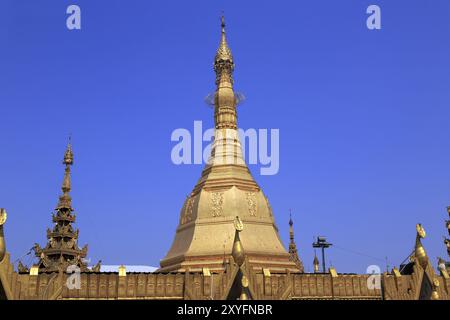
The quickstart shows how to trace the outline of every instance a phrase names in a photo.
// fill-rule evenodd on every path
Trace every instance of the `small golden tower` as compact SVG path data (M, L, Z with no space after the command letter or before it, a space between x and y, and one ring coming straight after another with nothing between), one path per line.
M319 273L319 261L315 253L313 263L314 270L314 273Z
M87 266L84 260L87 254L87 245L80 249L78 246L78 238L79 230L73 228L72 223L75 223L75 215L73 214L72 201L70 194L71 188L71 170L70 168L73 163L74 158L70 138L64 156L63 163L65 166L65 172L61 189L63 193L59 198L59 201L54 214L52 215L52 219L54 226L52 230L48 229L47 234L48 242L45 248L41 248L38 244L35 244L34 249L36 255L39 259L37 266L40 272L56 272L60 270L66 270L69 265L75 265L83 271L88 271Z

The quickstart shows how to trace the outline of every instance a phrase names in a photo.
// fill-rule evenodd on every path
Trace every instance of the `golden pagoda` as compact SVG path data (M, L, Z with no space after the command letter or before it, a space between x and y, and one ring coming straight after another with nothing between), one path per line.
M216 88L214 102L215 135L210 158L193 190L187 198L181 210L179 223L173 243L165 258L160 261L160 272L192 270L200 270L205 267L215 270L224 270L224 262L230 259L234 235L233 221L237 215L247 226L240 236L249 258L250 264L256 268L270 267L276 270L298 270L298 266L290 260L290 256L281 242L268 199L253 178L243 158L238 132L236 104L236 96L233 89L233 73L235 65L231 51L227 43L224 18L222 16L220 45L215 56L214 69L216 76Z

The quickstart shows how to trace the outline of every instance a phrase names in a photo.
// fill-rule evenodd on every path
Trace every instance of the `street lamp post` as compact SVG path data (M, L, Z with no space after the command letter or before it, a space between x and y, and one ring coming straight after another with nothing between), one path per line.
M313 246L313 248L320 248L322 253L322 265L323 273L327 272L326 271L325 260L325 249L330 247L332 244L327 242L325 237L321 236L319 236L318 238L317 236L317 241L312 244Z

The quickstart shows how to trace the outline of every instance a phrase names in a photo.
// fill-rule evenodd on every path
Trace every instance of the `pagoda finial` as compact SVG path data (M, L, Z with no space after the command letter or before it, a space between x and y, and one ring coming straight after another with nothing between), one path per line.
M222 79L232 84L232 80L231 76L234 69L233 57L230 49L228 45L226 37L225 24L225 19L222 14L221 21L221 38L218 50L217 50L214 63L214 69L216 72L216 83L218 86Z
M316 252L314 252L314 258L313 263L314 273L318 273L319 271L319 261L317 257Z
M294 239L293 225L292 214L291 209L289 209L289 210L289 214L290 218L289 220L290 232L290 237L292 243Z
M222 11L221 21L222 33L223 35L225 32L225 23L224 12Z
M66 150L64 157L63 164L70 165L74 164L73 163L73 153L71 143L71 136L70 134L68 141L67 147Z
M71 137L69 137L69 141L64 155L63 164L66 166L65 171L64 177L61 189L62 189L63 193L61 197L59 199L58 208L64 208L62 207L71 208L71 198L69 194L71 190L71 176L70 167L73 163L74 158L71 143Z
M216 74L216 81L217 89L215 93L214 103L215 107L215 129L237 129L236 98L233 89L233 79L232 75L234 70L234 64L232 54L230 49L228 46L225 33L225 20L222 14L221 21L221 37L220 44L215 56L214 65L214 70Z
M221 18L221 39L219 47L217 51L215 61L217 62L220 60L233 62L233 59L231 51L227 44L225 26L226 26L225 21L224 15L222 15Z
M289 209L289 217L290 215L289 223L290 229L289 227L290 231L290 243L294 245L295 246L294 238L294 234L293 225L294 224L292 218L292 211L293 210Z
M294 262L299 270L304 273L304 269L303 264L298 255L298 253L294 238L293 224L291 208L290 211L290 217L289 221L290 231L290 237L289 250L290 260Z

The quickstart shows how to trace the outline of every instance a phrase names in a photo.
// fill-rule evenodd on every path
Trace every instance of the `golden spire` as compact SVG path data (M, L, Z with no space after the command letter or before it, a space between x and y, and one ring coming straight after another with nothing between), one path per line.
M71 139L69 136L69 141L64 155L63 164L65 164L66 168L65 169L65 173L61 189L62 189L63 193L63 195L59 197L59 202L57 208L71 208L71 198L69 194L71 190L71 182L70 167L73 163L73 158L74 160L73 153L71 143Z
M290 231L290 237L289 250L290 260L295 263L300 272L304 272L304 269L303 264L298 255L298 253L296 245L294 239L293 222L291 213L291 209L290 212L290 217L289 221Z
M233 59L231 51L227 43L226 37L225 26L225 20L223 15L221 18L221 39L220 44L215 57L215 67L214 65L216 72L217 72L216 68L220 67L220 63L223 62L227 61L231 63L233 70L234 68Z
M293 243L294 243L294 238L293 223L292 219L291 210L290 211L290 217L289 221L290 231L290 242Z
M220 44L215 57L214 68L216 75L216 81L217 89L215 95L215 125L216 129L237 129L236 98L233 89L233 81L232 76L234 69L234 64L232 54L226 40L225 29L225 23L224 18L222 15L221 29L222 27Z
M315 253L314 259L313 261L314 273L318 273L319 271L319 261Z
M70 165L74 164L73 163L73 153L71 143L71 137L70 135L68 143L64 156L63 164Z

